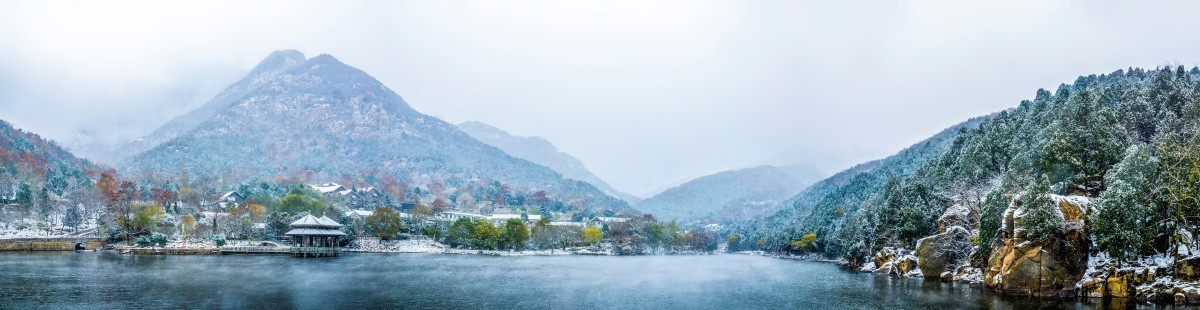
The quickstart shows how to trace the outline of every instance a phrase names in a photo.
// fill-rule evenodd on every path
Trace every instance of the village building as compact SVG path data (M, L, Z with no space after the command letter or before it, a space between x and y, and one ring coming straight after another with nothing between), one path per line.
M600 227L605 227L610 224L626 222L630 220L629 218L617 217L602 217L598 216L590 220L589 224Z
M345 216L355 221L365 221L367 217L373 216L373 211L361 210L351 210L346 212L345 211Z
M235 191L230 191L219 197L218 202L219 206L223 209L227 209L243 202L245 199L239 192Z
M372 209L378 205L383 196L383 193L373 187L359 188L348 188L337 183L330 182L322 184L309 184L308 186L319 193L330 198L337 198L346 203L346 205L352 209L368 210Z
M462 218L469 218L473 220L486 220L491 221L494 225L499 226L503 225L509 219L518 219L530 225L542 219L541 215L523 213L521 214L511 213L484 215L473 213L450 211L440 213L442 219L452 222Z
M364 188L349 189L339 192L344 202L352 209L373 209L380 201L383 198L381 193L373 187L368 187Z
M348 190L342 186L337 183L329 182L331 183L319 184L310 184L309 187L321 194L339 193Z
M446 220L451 222L456 221L462 218L469 218L473 220L483 219L488 217L483 215L472 213L452 211L448 211L440 214L441 217Z
M553 221L548 223L550 226L559 227L573 227L584 228L587 224L583 222L561 221Z
M504 225L508 219L516 219L521 220L528 225L534 223L541 220L541 215L536 215L523 213L521 214L493 214L487 218L492 221L494 225L499 226Z
M324 216L317 218L311 215L307 215L289 224L293 229L284 234L291 238L293 246L291 250L292 254L298 257L327 257L338 256L340 252L340 247L338 243L339 238L347 235L339 229L344 226L329 218Z

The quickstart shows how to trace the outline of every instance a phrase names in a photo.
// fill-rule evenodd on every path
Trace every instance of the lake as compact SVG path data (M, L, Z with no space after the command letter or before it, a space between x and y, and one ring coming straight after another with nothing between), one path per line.
M524 256L502 257L468 255L348 253L338 258L306 259L283 256L147 256L84 252L0 252L0 309L49 308L236 308L361 309L388 308L485 308L723 309L947 309L1052 307L1057 308L1090 308L1097 306L1073 302L999 298L972 286L846 272L832 264L743 255L613 257L609 256Z

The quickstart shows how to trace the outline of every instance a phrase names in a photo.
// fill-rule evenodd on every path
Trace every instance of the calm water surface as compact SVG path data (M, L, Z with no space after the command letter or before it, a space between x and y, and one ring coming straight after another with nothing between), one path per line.
M142 256L101 253L0 253L0 309L48 308L201 308L278 308L325 309L423 308L442 309L477 308L495 309L516 308L692 309L951 309L1096 308L1101 304L1002 299L974 287L910 279L906 280L844 271L831 264L741 255L616 257L604 256L505 257L426 254L347 254L339 258L303 259L286 256Z

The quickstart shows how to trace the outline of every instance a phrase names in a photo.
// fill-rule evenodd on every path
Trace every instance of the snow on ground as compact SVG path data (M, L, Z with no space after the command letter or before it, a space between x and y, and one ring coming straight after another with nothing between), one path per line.
M375 241L368 239L361 239L357 247L348 247L344 250L348 252L372 252L395 253L443 253L448 249L445 246L427 239L386 241Z
M954 281L960 281L975 284L982 284L984 279L983 273L981 269L972 267L966 267L970 268L954 276Z
M46 223L31 219L22 219L11 222L0 222L0 239L40 238L44 238L67 237L75 235L80 232L87 232L95 228L94 223L84 223L76 230L46 224Z

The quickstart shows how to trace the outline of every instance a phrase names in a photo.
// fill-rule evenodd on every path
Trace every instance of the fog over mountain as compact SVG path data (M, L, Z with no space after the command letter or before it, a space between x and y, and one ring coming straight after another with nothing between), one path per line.
M1200 28L1192 12L1200 11L1200 3L1106 3L1019 1L986 3L946 1L852 3L836 2L645 1L553 2L526 1L364 2L143 3L124 6L98 2L13 1L0 4L0 116L15 126L38 133L92 159L150 134L167 122L200 107L243 77L270 51L293 48L312 54L328 53L359 67L400 93L413 108L453 123L474 120L497 126L517 136L544 136L618 190L645 197L677 181L759 164L765 155L791 150L822 170L832 172L889 155L964 119L1007 109L1039 88L1053 89L1083 72L1109 72L1115 68L1151 68L1174 62L1191 68L1200 45L1200 33L1174 30ZM1070 35L1053 35L1071 29L1087 29ZM95 146L102 150L90 153L81 146Z
M752 218L772 210L775 204L798 193L827 175L807 163L780 167L767 165L722 172L698 178L671 188L639 202L635 206L640 211L654 214L660 218L681 220L686 222L731 217L739 219Z
M389 176L402 180L412 180L428 175L454 184L481 181L493 181L547 191L563 200L577 199L587 202L587 206L603 209L628 209L626 203L603 193L587 183L565 179L551 169L514 157L474 139L451 124L413 110L400 96L369 75L325 53L308 59L299 51L285 50L272 53L245 78L229 87L203 107L172 121L128 149L151 145L146 150L120 163L117 168L129 174L152 179L161 176L173 176L185 171L194 176L215 176L237 183L245 180L285 178L308 182L323 182L349 175L376 181Z
M465 122L456 126L477 140L500 149L512 156L527 160L552 169L561 174L566 178L588 182L609 195L620 198L631 204L638 202L640 198L616 190L587 169L582 162L568 154L560 151L549 141L540 137L522 137L514 136L498 128L479 122Z

